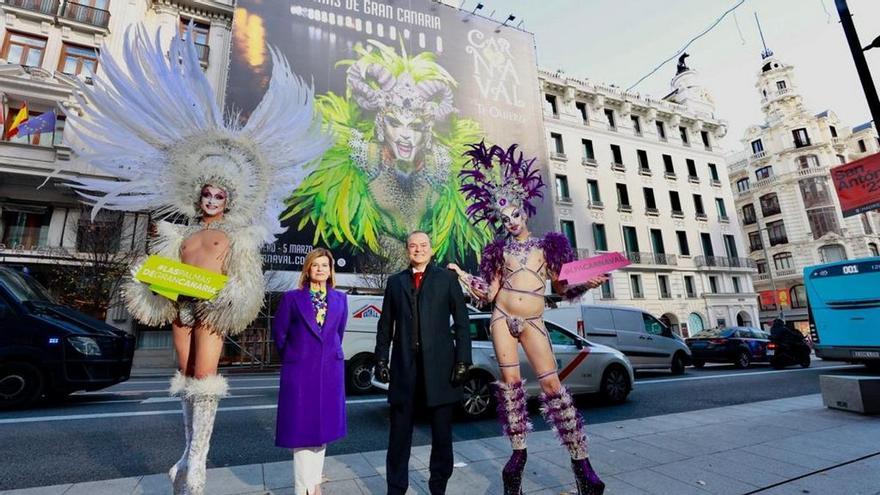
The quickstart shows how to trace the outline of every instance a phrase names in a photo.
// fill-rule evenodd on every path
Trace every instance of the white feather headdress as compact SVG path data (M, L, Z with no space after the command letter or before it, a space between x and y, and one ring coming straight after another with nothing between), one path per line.
M106 76L96 78L92 87L82 84L79 98L83 115L68 114L69 131L72 135L71 146L83 160L107 174L118 177L119 181L79 178L71 184L93 207L93 218L101 208L132 211L150 210L160 217L177 213L192 217L198 215L197 202L203 185L210 184L226 189L229 197L228 210L224 218L228 223L261 227L267 243L283 230L278 219L284 208L284 201L308 174L307 165L321 156L332 143L332 137L321 128L321 118L315 110L313 89L292 73L287 61L274 47L269 47L273 64L271 79L267 91L244 125L239 124L237 116L224 116L200 64L191 33L187 36L175 35L167 55L161 47L159 34L152 41L144 27L127 29L121 64L103 50L99 60Z

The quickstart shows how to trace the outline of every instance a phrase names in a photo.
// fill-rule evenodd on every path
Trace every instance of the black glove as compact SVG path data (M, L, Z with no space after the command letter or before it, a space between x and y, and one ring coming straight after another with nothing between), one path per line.
M451 383L456 386L461 385L465 382L466 376L469 368L468 364L461 362L457 362L454 366L451 379Z
M390 373L387 360L379 360L376 364L374 368L374 375L377 381L381 383L389 383L390 379Z

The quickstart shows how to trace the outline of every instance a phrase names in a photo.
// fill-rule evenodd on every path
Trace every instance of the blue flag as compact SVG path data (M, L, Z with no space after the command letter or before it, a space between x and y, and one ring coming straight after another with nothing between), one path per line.
M35 117L30 118L22 123L18 127L18 136L28 136L45 132L54 132L56 123L56 115L54 111L50 111Z

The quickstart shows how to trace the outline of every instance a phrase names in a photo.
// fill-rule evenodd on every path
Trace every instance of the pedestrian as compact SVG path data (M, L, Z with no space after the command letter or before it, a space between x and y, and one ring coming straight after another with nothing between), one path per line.
M432 495L444 494L453 469L452 420L455 405L462 399L462 385L471 362L471 349L468 314L462 290L454 274L430 262L433 253L429 236L425 232L417 231L408 235L406 246L410 267L388 278L382 312L378 324L376 350L377 363L375 373L377 381L389 384L390 421L389 444L386 461L388 495L403 495L409 487L408 475L415 407L425 406L430 417L432 432L432 445L429 466L429 490ZM449 326L450 316L453 322L451 332ZM389 349L391 353L391 365L389 370Z
M282 363L276 425L276 446L293 450L295 495L313 495L322 493L320 488L326 445L346 435L344 379L344 357L342 342L348 314L347 295L335 289L334 259L329 250L317 247L306 256L297 289L284 293L272 324L272 332Z

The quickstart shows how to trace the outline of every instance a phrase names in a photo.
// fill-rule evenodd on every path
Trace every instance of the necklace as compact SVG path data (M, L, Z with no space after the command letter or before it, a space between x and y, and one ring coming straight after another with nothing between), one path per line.
M518 260L521 266L525 266L529 255L534 248L541 246L541 240L531 237L523 241L518 241L513 238L508 239L505 245L504 253L514 257Z

